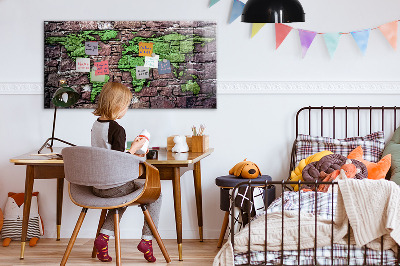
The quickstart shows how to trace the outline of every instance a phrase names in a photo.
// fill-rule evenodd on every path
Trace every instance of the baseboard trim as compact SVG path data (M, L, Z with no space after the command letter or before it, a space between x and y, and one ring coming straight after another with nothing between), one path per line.
M227 95L260 94L400 94L400 81L255 81L218 81L217 94L222 95ZM43 95L43 83L0 83L0 95Z

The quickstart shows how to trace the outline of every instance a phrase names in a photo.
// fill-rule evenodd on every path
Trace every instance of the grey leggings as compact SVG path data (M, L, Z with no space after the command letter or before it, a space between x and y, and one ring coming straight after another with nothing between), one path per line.
M98 189L93 187L93 194L99 197L106 198L121 197L129 194L137 190L142 188L144 186L144 182L134 180L122 185L117 187L106 189ZM145 204L153 220L156 227L158 228L159 218L162 201L162 195L160 194L159 198L154 202L150 204ZM110 209L112 210L108 210L106 218L104 223L100 232L101 233L111 236L114 236L114 221L113 216L115 213L115 209ZM142 239L151 240L153 236L149 226L145 220L144 223L142 233ZM118 208L118 209L120 220L127 207Z

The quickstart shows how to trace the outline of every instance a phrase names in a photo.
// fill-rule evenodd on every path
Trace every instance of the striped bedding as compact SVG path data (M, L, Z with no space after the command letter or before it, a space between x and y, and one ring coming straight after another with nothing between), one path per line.
M315 213L320 216L327 219L332 219L332 208L335 215L336 201L336 194L328 193L317 192L317 201L315 201L315 192L294 192L290 191L284 193L283 197L277 199L268 207L267 214L277 212L282 210L282 202L284 210L296 210L300 209L301 212ZM317 261L316 265L381 265L381 252L353 245L350 245L350 249L349 264L348 263L348 245L333 244L333 255L334 259L332 263L332 247L328 246L316 249L316 257ZM288 251L284 251L283 256L283 265L315 265L314 256L314 249L306 249L300 251L299 257L297 250ZM281 265L281 251L266 251L267 260L266 265ZM250 252L250 265L256 265L260 264L265 265L265 252ZM392 250L385 250L383 253L383 265L395 265L396 261L396 256ZM235 265L248 265L248 253L235 254ZM261 215L265 215L265 213L257 216L255 219Z

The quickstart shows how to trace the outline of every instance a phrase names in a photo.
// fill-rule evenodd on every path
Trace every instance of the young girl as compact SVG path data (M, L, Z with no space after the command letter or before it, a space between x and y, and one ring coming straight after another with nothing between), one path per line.
M93 114L100 117L93 124L91 132L91 145L95 147L100 147L125 152L125 146L126 136L124 128L118 124L115 120L122 118L126 113L133 95L126 86L116 82L108 82L103 87L98 100L98 104ZM94 242L97 252L97 256L99 260L107 262L113 260L108 254L108 241L110 236L114 236L114 225L113 216L116 210L109 210L99 235ZM139 182L135 182L136 176L132 176L132 181L116 187L93 187L93 194L102 198L120 197L131 193L136 190L141 188L144 184ZM153 256L152 241L152 233L146 221L145 220L142 232L142 239L137 247L139 251L144 252L144 258L148 261L153 263L157 259ZM156 201L147 205L149 211L156 226L158 226L159 216L162 198L161 195ZM138 156L142 157L146 155L137 155L136 151L140 149L147 140L143 138L136 138L133 142L129 151L133 156ZM120 220L127 207L117 209L119 210Z

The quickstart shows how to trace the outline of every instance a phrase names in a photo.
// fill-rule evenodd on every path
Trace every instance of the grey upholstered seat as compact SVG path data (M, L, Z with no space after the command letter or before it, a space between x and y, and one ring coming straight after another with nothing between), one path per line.
M70 199L77 205L82 207L81 213L62 260L61 265L65 265L84 219L88 209L102 209L96 237L98 235L105 218L108 209L115 209L114 219L115 233L116 264L121 265L121 259L119 219L118 208L133 204L140 205L144 214L147 223L152 231L153 236L155 237L166 261L170 262L169 256L145 204L153 202L159 197L161 190L160 178L158 170L154 167L144 162L143 158L126 153L102 148L90 147L80 147L76 146L64 148L62 152L64 164L65 179L70 182L69 187L69 191ZM145 171L145 180L138 180L134 182L143 182L143 187L125 196L113 198L103 198L95 196L92 192L92 186L101 188L106 186L113 187L122 185L129 181L139 177L139 163L143 163ZM95 257L96 251L94 247L91 257Z
M112 198L103 198L96 196L92 193L92 188L89 186L76 185L71 183L70 186L70 194L74 201L76 203L81 206L91 206L91 208L103 208L111 206L115 206L129 202L136 198L143 192L143 188L135 191L125 196ZM140 182L144 183L144 180L138 180L134 182Z

